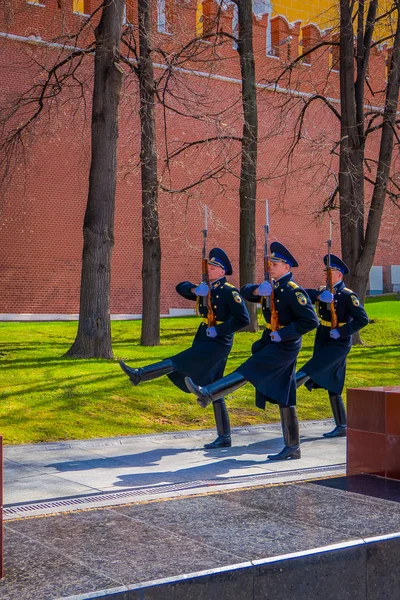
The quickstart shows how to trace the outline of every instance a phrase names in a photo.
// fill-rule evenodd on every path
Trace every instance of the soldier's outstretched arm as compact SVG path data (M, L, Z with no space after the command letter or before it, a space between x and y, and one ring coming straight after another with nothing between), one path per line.
M196 301L197 297L195 293L192 290L197 287L195 286L198 284L194 284L189 281L185 281L178 284L177 283L176 289L177 293L186 299Z
M306 288L304 291L306 292L310 299L313 305L314 304L315 304L319 298L320 295L325 288L321 289Z
M253 294L258 289L259 285L260 284L246 284L240 289L240 293L243 298L247 301L251 302L260 303L261 301L261 296Z

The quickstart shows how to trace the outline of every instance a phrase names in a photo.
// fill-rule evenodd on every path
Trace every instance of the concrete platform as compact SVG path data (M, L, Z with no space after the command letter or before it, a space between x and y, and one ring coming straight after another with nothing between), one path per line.
M220 450L205 450L203 445L215 438L215 432L209 430L105 439L4 447L5 482L5 519L93 507L98 507L151 499L177 497L211 491L305 479L326 475L345 474L345 438L330 440L321 436L334 425L329 421L301 423L302 460L282 462L270 462L266 460L267 454L277 452L283 447L280 424L233 429L232 448Z
M235 430L235 446L222 452L202 450L202 444L211 438L210 432L129 438L5 448L6 483L5 494L5 578L0 584L1 600L46 600L103 598L109 600L270 600L338 600L396 600L400 595L400 483L369 477L344 478L345 440L324 440L319 436L331 423L302 423L304 459L282 463L265 463L265 453L279 449L282 442L276 425ZM90 509L102 502L102 508Z

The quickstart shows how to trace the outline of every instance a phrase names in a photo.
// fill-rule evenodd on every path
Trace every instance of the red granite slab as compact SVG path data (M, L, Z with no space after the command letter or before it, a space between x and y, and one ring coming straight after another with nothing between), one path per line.
M347 393L348 424L347 441L347 475L353 475L364 473L369 473L400 480L400 386L388 387L383 386L367 388L349 389Z
M385 433L385 410L383 409L385 401L385 390L377 388L348 389L347 398L348 424L352 429L377 433Z
M386 477L400 480L400 436L388 435L386 437Z
M400 391L390 391L386 393L386 432L387 434L400 436Z
M363 473L369 473L382 476L385 476L386 470L386 464L385 460L386 450L386 435L349 429L347 430L347 475L355 475Z

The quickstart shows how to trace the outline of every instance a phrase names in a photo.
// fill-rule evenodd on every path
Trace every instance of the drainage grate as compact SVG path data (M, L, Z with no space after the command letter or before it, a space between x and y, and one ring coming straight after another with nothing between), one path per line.
M81 509L95 506L100 507L115 505L132 502L140 496L143 500L147 496L155 497L167 494L174 495L178 492L185 491L190 492L200 488L245 485L271 482L279 478L287 482L305 479L314 479L326 476L333 473L337 475L344 473L345 463L315 468L306 468L293 470L264 473L254 475L231 477L220 479L210 479L198 480L159 486L131 489L120 492L101 492L86 496L59 499L42 502L33 502L28 504L3 507L3 514L5 519L59 512Z

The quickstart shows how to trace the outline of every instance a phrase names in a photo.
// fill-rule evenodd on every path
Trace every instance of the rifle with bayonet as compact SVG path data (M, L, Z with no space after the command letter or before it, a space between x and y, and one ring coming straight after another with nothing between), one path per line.
M327 275L326 280L326 289L330 291L334 296L334 287L332 279L331 255L332 237L332 220L330 217L330 237L327 243L328 249L326 271ZM338 321L336 312L334 304L334 301L329 303L331 318L331 328L332 330L337 328Z
M207 243L208 229L208 208L209 207L205 206L205 227L203 230L203 238L202 261L202 282L208 285L208 292L207 296L202 297L203 306L207 307L208 311L207 315L208 327L214 327L216 324L216 320L211 298L211 292L208 271Z
M266 200L266 223L264 226L265 235L264 252L264 280L270 282L272 289L271 295L266 297L266 307L270 309L270 319L271 331L277 331L279 328L279 320L275 305L274 288L274 283L272 279L270 269L271 263L269 253L268 237L269 233L269 213L268 200Z

